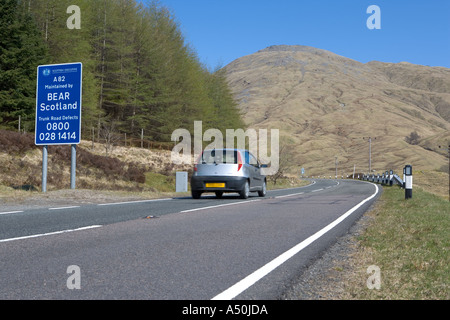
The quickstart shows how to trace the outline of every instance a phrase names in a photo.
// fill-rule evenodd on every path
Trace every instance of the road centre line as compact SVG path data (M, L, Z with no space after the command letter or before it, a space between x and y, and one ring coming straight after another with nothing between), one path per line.
M255 199L257 200L241 201L218 205L213 206L203 207L192 209L180 211L180 213L184 213L196 211L202 210L215 208L227 206L239 204L242 204L249 203L257 201L262 201L259 199Z
M92 225L94 226L80 227L82 228L64 230L60 231L53 232L40 234L25 236L13 238L5 239L0 240L0 244L2 242L9 242L17 240L21 240L26 239L40 237L53 235L66 233L80 231L85 230L102 227L101 225Z
M288 188L276 189L270 191L281 191L290 190L303 188L312 186L312 185L316 184L316 181L313 181L311 184L298 187L292 187Z
M98 204L98 206L108 206L115 205L130 204L143 203L160 201L174 200L171 198L167 198L163 199L158 199L144 200L130 201L122 202L110 203Z
M22 213L25 211L11 211L9 212L0 212L0 215L4 215L18 213Z
M60 207L50 208L47 210L62 210L67 209L80 208L80 206L70 206L66 207Z
M319 189L315 190L310 191L312 192L316 192L324 190L325 189Z
M303 192L299 192L301 193L297 193L285 195L277 196L275 197L276 199L281 198L283 198L292 196L301 195L305 193Z
M213 300L230 300L234 298L281 265L288 260L332 229L349 216L355 211L368 201L372 199L377 195L379 190L377 185L372 184L375 188L375 193L370 196L356 205L331 223L314 234L280 255L276 258L252 273L232 286L216 296L211 299Z

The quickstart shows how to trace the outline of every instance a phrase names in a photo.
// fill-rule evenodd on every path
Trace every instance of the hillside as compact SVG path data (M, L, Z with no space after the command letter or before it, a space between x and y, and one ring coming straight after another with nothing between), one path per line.
M335 156L338 162L338 175L352 174L355 165L357 172L369 172L369 147L368 138L372 137L372 170L380 172L390 169L400 172L405 164L410 163L417 174L432 174L435 180L443 180L447 189L446 173L448 166L445 149L439 149L439 145L447 146L450 139L450 69L415 65L404 62L395 64L378 62L361 63L324 50L303 46L271 46L254 54L237 59L225 67L227 78L241 110L246 124L253 128L278 128L282 137L282 143L294 147L281 155L292 160L291 173L298 174L303 166L307 175L335 176ZM419 137L408 143L405 139L415 131ZM423 184L432 184L430 179Z

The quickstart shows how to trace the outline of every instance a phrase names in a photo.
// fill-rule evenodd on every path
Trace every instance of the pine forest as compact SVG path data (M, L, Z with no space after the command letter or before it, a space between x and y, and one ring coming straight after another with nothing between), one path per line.
M202 65L194 49L185 40L176 19L171 12L158 1L112 0L0 0L0 129L20 130L27 132L34 132L36 104L36 70L38 65L77 62L83 62L82 136L86 139L101 139L102 130L111 131L137 138L143 136L147 141L170 142L172 132L179 127L193 132L194 121L201 120L204 128L230 129L245 128L239 110L226 81L224 72L218 67L213 71ZM66 9L73 4L81 9L80 29L69 29L66 22L70 16Z

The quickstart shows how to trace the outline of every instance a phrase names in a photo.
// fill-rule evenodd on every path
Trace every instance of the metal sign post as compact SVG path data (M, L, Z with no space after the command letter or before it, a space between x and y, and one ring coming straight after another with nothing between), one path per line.
M71 184L71 189L75 189L76 187L76 144L72 144L71 147L71 174L70 178Z
M76 156L76 144L79 144L81 139L81 118L82 96L82 63L68 63L66 64L44 65L37 67L37 88L36 109L35 132L35 145L44 145L43 154L43 167L42 186L43 192L46 192L47 164L47 145L71 145L72 152L71 163L71 188L75 190Z
M44 194L47 190L47 173L48 155L48 146L44 145L43 148L43 152L42 171L42 191Z

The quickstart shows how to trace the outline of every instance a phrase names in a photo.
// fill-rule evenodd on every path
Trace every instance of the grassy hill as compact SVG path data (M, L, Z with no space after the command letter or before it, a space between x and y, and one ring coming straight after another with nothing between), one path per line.
M437 194L448 195L448 162L445 149L438 146L448 146L450 138L450 69L415 65L403 62L397 64L377 62L361 63L324 50L303 46L272 46L248 56L237 59L225 67L228 81L238 101L246 124L253 128L280 128L281 144L289 145L281 156L291 159L290 173L298 175L303 166L306 175L334 177L336 158L338 163L338 176L352 174L355 166L357 172L369 172L369 136L372 141L371 167L374 172L383 172L390 169L401 172L405 164L411 164L416 175L415 184L431 187ZM408 139L412 133L417 134L414 139Z

